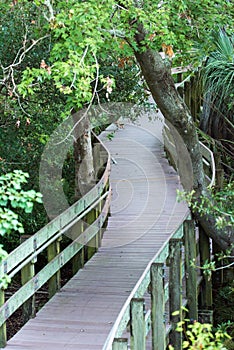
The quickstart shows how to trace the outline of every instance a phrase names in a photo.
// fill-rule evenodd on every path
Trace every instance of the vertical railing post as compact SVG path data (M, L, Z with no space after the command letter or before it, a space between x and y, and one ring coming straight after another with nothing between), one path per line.
M108 224L108 219L111 214L110 213L110 207L109 205L108 212L108 213L104 222L102 226L101 233L100 231L101 235L101 240L103 236L103 234ZM108 180L105 186L105 188L104 192L108 192L108 191L110 192L111 190L109 177Z
M96 252L98 249L101 245L101 233L102 227L100 227L98 231L98 232L95 237L95 240ZM96 209L96 219L98 219L98 218L101 213L102 209L102 199L98 204L97 208Z
M180 85L182 86L178 86L177 90L181 98L184 99L184 84Z
M184 100L186 104L190 111L191 109L191 82L189 81L185 81L184 86Z
M190 79L191 95L191 114L194 120L195 121L196 121L197 111L198 110L197 103L197 77L196 79L193 75Z
M130 309L130 320L131 342L131 350L145 350L146 342L145 327L144 306L144 299L140 298L134 298L131 300Z
M84 264L84 246L72 259L72 271L73 275L76 274L79 270L79 269L83 268ZM82 235L82 234L84 230L84 223L81 219L76 225L76 231L75 240L76 238L79 242L79 236ZM78 242L77 244L79 244ZM82 242L82 239L81 240Z
M212 308L212 281L211 276L209 276L202 271L203 278L201 292L201 308L206 309L208 310ZM211 257L210 250L210 242L209 238L204 231L200 225L199 228L199 241L200 261L200 265L203 266L206 262L210 262Z
M87 241L86 252L86 259L87 261L93 256L96 251L95 242L96 244L96 239L94 236L88 243ZM88 225L92 225L96 218L96 211L97 210L93 209L87 214L87 223Z
M181 239L171 239L169 242L169 267L170 265L169 274L169 298L170 318L170 322L172 327L172 331L170 333L170 343L173 344L175 350L182 350L182 333L176 331L177 323L182 320L182 256L181 247L182 243ZM175 311L179 312L175 315L172 315Z
M23 309L22 316L23 323L25 323L31 318L35 317L35 294L27 300L23 305ZM34 259L26 265L21 269L21 284L23 285L25 284L34 277L35 273L35 264L36 260ZM27 240L30 236L31 235L23 235L20 240L21 244L22 243Z
M113 342L112 349L113 350L128 350L128 339L126 338L115 338Z
M61 274L59 269L49 280L48 283L48 288L49 298L51 298L60 288ZM48 262L52 261L60 252L60 244L61 238L59 238L54 242L52 243L48 246L47 251Z
M6 322L4 322L0 327L0 348L2 348L6 346L7 338ZM5 301L5 292L3 288L1 288L0 291L0 307L4 305Z
M177 83L181 83L183 79L183 74L184 73L180 72L178 74L177 72L177 77L176 81Z
M165 328L164 315L165 311L164 292L164 265L161 263L153 263L151 266L151 318L152 340L152 350L165 350Z
M198 302L197 279L197 275L196 268L191 265L191 261L192 262L196 263L196 240L195 225L193 220L186 220L184 223L184 237L185 255L185 265L186 287L186 297L188 301L188 315L190 319L194 321L198 319Z
M98 243L98 247L102 246L101 245L102 237L102 231L103 229L101 224L101 226L97 236ZM101 214L102 210L103 201L100 201L98 207L98 211L99 215Z
M219 191L223 188L224 176L224 171L221 164L222 164L222 157L220 152L217 152L217 150L214 150L215 153L214 153L216 168L216 174L215 176L216 182L215 184L218 191L219 189Z

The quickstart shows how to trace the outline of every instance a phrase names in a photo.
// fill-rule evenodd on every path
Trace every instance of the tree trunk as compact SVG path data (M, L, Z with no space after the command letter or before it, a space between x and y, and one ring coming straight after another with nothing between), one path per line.
M75 173L75 198L76 200L80 198L92 188L94 184L94 169L92 148L90 123L88 118L83 118L83 114L80 112L76 112L78 113L73 114L74 125L76 125L74 132L75 137L74 144Z
M164 116L166 120L170 122L180 136L186 148L190 158L192 172L191 179L183 179L183 174L180 170L185 168L182 165L185 156L181 150L181 145L176 144L177 152L179 161L178 168L179 174L182 180L182 184L186 184L186 180L190 180L191 186L195 192L196 198L199 202L201 195L208 195L206 185L203 168L203 164L196 127L193 121L193 119L189 110L177 91L172 77L170 63L162 59L159 53L149 48L142 49L141 42L145 36L144 28L139 24L138 31L135 38L138 48L135 52L136 58L141 68L142 72L154 99ZM201 224L207 234L217 242L223 250L230 248L234 240L234 236L232 230L218 230L216 226L216 221L212 214L201 216L197 211L194 216ZM184 190L192 190L187 186Z

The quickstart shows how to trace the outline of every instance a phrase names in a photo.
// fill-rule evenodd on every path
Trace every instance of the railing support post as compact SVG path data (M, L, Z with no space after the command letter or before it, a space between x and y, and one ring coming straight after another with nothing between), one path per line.
M0 327L0 348L2 348L6 346L7 341L7 337L6 322L4 322ZM4 306L5 300L5 293L4 289L1 288L0 291L0 308L3 304Z
M72 274L75 275L82 267L83 269L84 263L84 248L82 248L72 259Z
M98 232L95 237L95 240L96 252L98 249L101 245L101 227L98 231ZM95 211L96 215L95 217L97 220L100 214L101 214L102 208L102 201L100 201L96 209L96 213Z
M164 314L165 310L164 293L164 265L161 263L153 263L151 266L151 316L152 338L152 350L165 350L165 329Z
M128 348L128 339L126 338L115 338L113 342L112 349L113 350L127 350Z
M197 303L198 303L197 280L197 273L195 267L191 266L191 261L195 262L197 254L196 253L196 236L194 222L193 220L186 220L184 223L184 235L185 257L185 265L186 287L186 295L188 302L188 315L191 321L198 320L198 308Z
M177 90L179 94L182 99L184 98L184 86L182 85L183 86L178 86Z
M186 104L190 111L191 109L191 86L189 81L186 81L184 84L184 100Z
M59 269L49 280L48 282L48 286L49 298L51 298L60 288L60 279L61 281L60 274L61 276L60 271ZM61 237L54 242L48 246L47 250L48 262L49 262L55 258L60 252L60 243Z
M222 160L221 153L214 150L215 154L214 153L216 168L216 172L215 176L216 182L216 187L219 191L220 190L223 188L224 176L224 171L221 165Z
M170 316L170 322L172 327L172 331L170 333L170 343L173 344L175 350L182 350L182 333L176 331L177 323L182 320L182 256L181 247L182 243L181 239L171 239L169 242L169 262L170 266L169 273L169 294ZM179 313L175 315L171 314L176 311Z
M85 258L87 262L92 256L93 256L96 251L96 239L94 236L87 244L85 248L86 250ZM96 217L96 209L92 209L87 215L87 224L90 225L95 221Z
M84 246L72 259L72 272L74 276L79 270L79 269L83 268L84 264ZM76 232L75 239L78 239L80 235L81 235L84 230L84 225L83 221L79 221L76 225Z
M23 305L22 319L25 324L30 318L36 317L35 316L35 312L36 314L35 307L35 294L27 300ZM24 266L21 270L21 282L23 286L25 284L34 277L35 273L35 259L33 259L30 263ZM21 243L22 243L27 240L30 236L31 235L25 235L20 238Z
M131 342L131 350L145 350L146 343L145 328L144 306L144 299L140 298L134 298L131 300L130 311L130 320Z
M196 121L197 103L197 82L194 76L191 76L190 79L190 108L191 114L193 118L194 121Z
M211 276L209 276L202 271L203 278L202 282L201 299L201 308L204 309L208 309L208 310L212 308L212 281ZM200 265L203 266L206 262L210 262L210 243L209 238L204 231L200 225L199 228L199 241L200 261Z

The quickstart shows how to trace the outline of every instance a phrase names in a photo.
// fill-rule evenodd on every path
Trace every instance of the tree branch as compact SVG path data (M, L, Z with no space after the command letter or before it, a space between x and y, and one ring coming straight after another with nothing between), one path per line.
M26 49L25 41L24 39L24 44L22 48L19 49L19 51L21 50L24 49L20 56L18 60L19 61L15 63L15 58L12 64L7 67L3 67L4 70L6 71L10 69L10 68L14 68L21 64L24 59L26 54L30 51L41 41L45 39L50 37L50 35L46 35L36 40L33 40L33 43L27 48ZM18 51L16 57L17 57L19 53Z
M44 4L48 9L49 13L49 17L46 16L44 12L44 15L45 19L49 22L53 20L54 20L55 16L54 17L54 12L53 7L50 1L51 0L45 0L44 3Z
M2 85L1 91L5 86L12 94L13 94L18 98L20 97L16 91L17 89L17 85L15 81L14 70L15 68L21 64L24 60L26 56L38 43L47 38L51 36L50 35L46 35L36 40L33 40L32 44L30 46L26 47L28 41L27 37L28 31L26 26L26 30L24 35L23 44L16 54L16 55L12 63L6 67L4 67L1 63L1 66L3 77L0 81L0 85ZM11 83L12 87L12 92L10 89L9 82ZM22 106L20 106L21 108L22 110Z

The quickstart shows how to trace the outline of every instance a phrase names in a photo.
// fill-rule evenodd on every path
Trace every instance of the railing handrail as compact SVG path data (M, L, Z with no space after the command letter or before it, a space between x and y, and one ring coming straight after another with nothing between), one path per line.
M107 199L101 213L97 219L75 239L62 251L58 254L50 261L35 275L31 278L16 291L0 308L0 326L2 326L7 319L26 301L33 295L63 266L89 242L100 230L103 224L106 219L110 202L110 196L111 192L110 190L101 197ZM73 226L76 220L73 221L69 226ZM36 255L40 254L38 251ZM34 259L32 257L31 261Z
M216 168L214 156L213 152L203 143L199 141L203 162L204 165L208 165L210 169L211 175L210 177L210 174L205 177L209 180L209 183L207 187L213 187L215 184ZM170 138L170 129L168 125L164 123L164 130L166 130L166 132L164 132L164 137L166 137L167 141L167 149L171 155L173 159L174 163L175 168L177 166L176 161L173 157L173 154L175 155L172 149L176 149L176 147L172 138Z
M110 191L107 191L96 201L85 210L78 216L61 229L59 230L57 234L56 234L39 247L41 248L35 250L32 254L28 256L28 258L14 268L12 272L8 275L11 279L12 278L25 266L33 259L35 258L41 253L51 244L57 240L60 237L69 229L86 215L94 208L104 199L108 196L109 192ZM25 244L27 241L26 239Z
M129 349L128 344L135 349L135 344L140 344L139 349L146 349L146 339L151 327L152 348L165 349L169 342L179 349L182 348L182 335L177 330L178 323L182 321L183 317L183 307L188 307L188 313L187 318L193 320L199 320L199 314L202 315L207 309L198 311L198 292L202 293L202 300L206 296L205 302L201 302L200 307L209 308L212 304L210 281L204 273L200 273L191 265L191 261L196 262L199 266L202 261L210 260L210 241L200 227L196 228L195 223L190 214L185 214L181 224L175 232L171 235L158 252L150 261L124 304L107 338L102 350ZM165 305L169 301L169 311L167 319L165 319ZM145 294L147 291L150 295L150 305L145 302ZM168 269L168 281L165 280L165 265ZM130 326L130 334L127 333ZM184 293L182 297L182 289Z
M57 232L61 231L65 227L75 219L77 215L81 215L84 211L92 205L94 201L98 199L103 191L107 181L108 181L110 170L110 154L108 150L99 138L94 134L94 135L100 144L107 154L107 162L105 170L101 178L97 184L87 193L80 199L63 212L34 234L21 244L15 249L1 262L0 267L0 276L2 277L6 274L10 273L10 277L13 277L19 270L19 264L20 268L24 267L31 259L35 252L41 247L48 241L52 238L53 242L57 237ZM21 255L21 261L18 260ZM50 233L47 232L51 229ZM45 237L42 237L44 233Z
M116 337L121 337L121 334L118 334L119 329L121 324L126 316L126 314L130 308L130 305L133 298L139 298L143 296L137 294L144 280L148 278L150 282L150 273L151 265L155 262L160 262L165 263L166 258L169 254L169 240L172 238L182 238L184 233L180 231L183 225L182 223L179 228L164 244L161 248L159 252L155 255L149 263L125 302L107 338L102 350L112 350L113 342ZM210 181L209 187L213 186L215 182L215 164L213 152L206 146L201 142L199 142L201 146L201 150L204 162L204 158L209 161L210 166L212 171L212 177ZM180 87L185 86L185 83L191 79L191 74L189 76L177 84L176 83L177 88ZM180 74L188 71L187 67L181 70L173 71L172 74ZM168 138L168 142L174 147L175 147L174 143ZM129 314L125 321L129 321L130 317ZM170 131L168 125L164 125L168 128L168 131ZM164 259L161 256L164 251ZM189 219L190 215L186 218ZM168 253L165 253L166 249Z
M99 167L105 168L101 177L97 184L86 194L79 200L33 235L28 238L21 244L2 261L0 265L0 276L2 277L6 274L11 278L21 271L21 276L22 286L11 296L5 302L5 294L2 283L0 287L0 348L4 347L7 341L6 322L11 315L24 304L23 316L27 319L34 315L35 299L33 296L44 284L48 282L48 287L49 297L53 296L55 292L59 290L60 282L60 269L67 263L72 260L74 274L93 255L100 245L102 234L102 229L107 219L110 205L111 193L111 189L109 185L109 181L111 158L109 151L98 137L93 133L101 148L98 148L95 170L98 171ZM46 250L48 253L48 262L35 275L35 270L34 266L37 261L37 256ZM73 239L60 251L60 237L67 231L69 237ZM75 227L76 237L69 236L69 230ZM91 245L86 248L87 256L85 257L85 247L90 242ZM78 229L74 226L79 222L81 222ZM103 149L105 153L103 158ZM77 261L81 258L80 263ZM81 221L83 217L85 221Z
M209 187L213 187L215 184L216 168L214 156L213 152L206 146L203 142L199 141L201 151L203 160L203 164L209 167L210 169L210 173L212 174L207 175L206 173L206 178L209 182L208 188ZM187 104L185 94L188 92L189 98L190 99L191 99L191 95L189 91L191 88L191 81L194 77L194 73L196 72L198 73L201 67L202 66L198 66L195 70L179 83L175 84L177 89L182 88L183 88L182 98L183 97L185 101ZM172 74L177 75L175 74L180 74L189 71L190 67L189 65L188 67L184 67L184 69L180 69L176 68L172 69ZM174 139L173 141L170 137L169 138L167 132L166 134L167 140L171 147L175 148ZM165 123L165 127L168 131L168 132L170 136L170 130L169 126ZM173 158L174 164L176 167L176 163L174 159ZM191 106L191 102L190 100L190 104ZM170 148L169 151L170 153ZM187 90L188 87L188 91Z
M167 239L164 244L160 249L150 261L141 276L138 280L135 286L128 297L121 310L110 332L102 349L103 350L111 350L114 339L116 336L119 327L123 319L125 314L130 306L131 300L136 297L140 297L137 293L144 280L150 273L150 271L152 263L157 262L165 262L165 261L169 254L169 240L172 238L182 238L183 236L183 222L174 233L172 236ZM183 221L187 219L190 219L190 213L188 216L188 214L181 220Z

